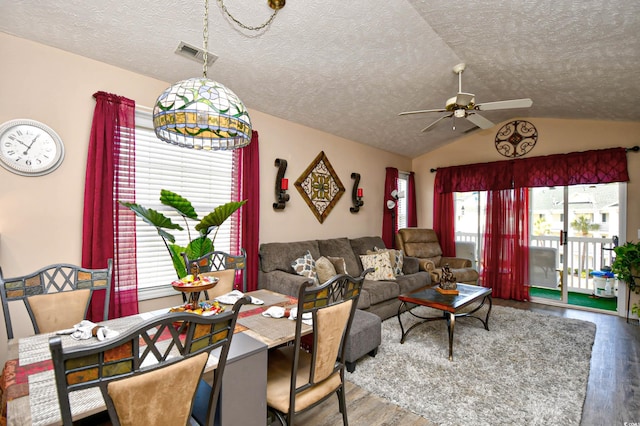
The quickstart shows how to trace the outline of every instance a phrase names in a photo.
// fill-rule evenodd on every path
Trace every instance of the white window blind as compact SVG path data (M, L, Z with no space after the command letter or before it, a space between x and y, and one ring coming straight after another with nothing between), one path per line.
M398 214L397 223L398 229L402 229L407 227L407 200L408 178L408 173L404 172L399 172L398 180L397 185L399 196L397 201L398 207Z
M196 238L198 233L195 229L196 221L190 220L185 224L184 220L169 207L161 204L159 200L161 189L169 190L189 199L201 219L217 206L231 201L233 178L233 159L231 151L200 151L180 147L160 141L153 130L151 113L136 110L136 145L135 202L145 207L159 211L184 228L184 231L174 230L168 231L176 237L176 244L186 246L190 240ZM168 250L154 227L136 218L137 264L139 296L142 299L175 293L169 284L177 278ZM212 231L209 237L215 236L215 250L230 251L230 233L232 217L217 230Z

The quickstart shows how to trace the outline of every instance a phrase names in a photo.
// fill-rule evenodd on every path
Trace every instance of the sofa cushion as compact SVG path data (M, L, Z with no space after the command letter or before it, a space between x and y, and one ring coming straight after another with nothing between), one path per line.
M357 258L352 249L347 238L331 238L333 239L318 240L317 243L321 256L341 257L345 260L346 269L351 276L359 276L362 270L359 268L359 264Z
M376 281L365 279L363 283L363 294L366 290L367 294L368 292L370 304L373 305L383 302L390 299L395 299L400 293L398 283L391 281Z
M374 272L369 272L365 277L366 279L378 281L383 280L393 280L395 278L389 257L389 253L385 252L378 252L373 254L361 255L360 257L362 264L364 270L372 268Z
M309 241L303 241L283 243L276 242L274 243L265 243L261 245L259 250L261 267L262 272L270 272L278 270L290 273L294 273L291 263L296 259L302 257L308 250L315 260L320 257L317 241L311 240Z
M399 294L404 294L422 287L427 286L432 284L431 277L429 273L425 271L421 271L413 274L397 276L396 281L399 287Z
M370 308L371 304L371 300L369 292L364 288L362 288L362 290L358 299L357 309L366 309Z
M361 262L358 256L365 255L368 250L372 250L376 247L383 249L386 248L385 244L381 237L374 236L362 237L348 240L352 248L353 252L356 257L356 261L358 269L358 273L355 275L359 275L363 271Z
M420 262L419 264L419 259L414 257L410 257L405 255L404 257L403 255L403 274L407 275L408 274L413 274L419 272L419 268Z
M299 275L312 279L314 283L318 284L318 277L316 269L316 264L311 254L308 250L303 257L295 259L291 264L291 266L295 272Z
M316 270L319 282L324 283L330 279L337 274L336 270L332 262L327 258L322 256L316 260L315 263Z

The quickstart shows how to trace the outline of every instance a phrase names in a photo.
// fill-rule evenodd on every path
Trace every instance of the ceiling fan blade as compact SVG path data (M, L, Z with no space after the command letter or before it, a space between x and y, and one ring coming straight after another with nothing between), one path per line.
M446 109L431 109L429 110L422 110L412 111L402 112L398 114L399 116L415 114L427 113L436 112L446 112Z
M469 113L466 117L466 119L482 129L487 129L492 127L495 125L491 121L478 114L474 113Z
M425 132L431 129L432 128L443 119L451 117L454 114L452 113L450 114L449 114L442 116L433 122L423 129L422 128L421 132Z
M474 107L474 109L484 111L506 109L527 108L532 106L532 100L528 98L522 98L524 99L509 100L492 102L479 104Z
M457 105L466 107L467 106L474 100L475 96L474 94L461 92L456 95L456 101L455 101Z

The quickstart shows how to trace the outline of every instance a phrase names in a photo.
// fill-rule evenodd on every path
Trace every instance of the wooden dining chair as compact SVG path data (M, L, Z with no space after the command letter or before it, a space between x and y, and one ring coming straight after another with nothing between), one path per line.
M103 315L103 321L108 319L109 302L111 290L112 260L109 259L105 268L97 269L89 269L70 264L53 264L27 275L10 278L4 278L0 267L0 293L8 339L12 339L14 335L9 306L9 302L22 301L28 313L35 333L38 334L71 328L85 318L95 291L105 291Z
M281 424L293 426L296 415L313 407L325 400L335 393L338 398L339 409L342 414L344 426L348 424L344 382L345 356L345 344L352 323L365 274L373 270L368 268L360 277L356 278L344 274L335 276L321 286L314 286L310 280L300 288L297 308L295 344L271 350L269 354L267 380L267 400L268 410L275 414ZM302 337L303 322L310 319L313 330L312 338L308 341Z
M240 255L234 255L221 251L213 251L195 259L189 259L186 253L181 253L188 271L190 270L190 266L195 262L198 266L200 274L206 276L216 276L219 280L213 289L205 291L206 298L211 299L230 292L234 289L237 274L240 270L242 277L242 292L247 292L246 275L246 253L243 248Z
M207 403L206 424L213 425L223 375L240 306L250 301L248 297L243 297L230 309L216 315L205 316L188 313L170 313L145 321L117 337L96 344L64 348L60 336L51 337L49 341L52 357L62 420L65 426L72 425L73 409L70 399L81 405L84 401L81 391L93 387L98 387L106 404L110 420L114 426L143 425L182 425L193 424L191 413L195 392L211 352L218 359L212 392Z

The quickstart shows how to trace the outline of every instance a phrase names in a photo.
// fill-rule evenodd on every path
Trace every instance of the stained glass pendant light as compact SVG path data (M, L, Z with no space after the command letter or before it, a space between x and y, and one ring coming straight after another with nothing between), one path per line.
M204 52L203 63L203 76L180 81L169 87L158 97L153 110L153 120L155 132L158 138L166 142L184 147L202 150L229 150L244 147L250 143L252 130L251 122L247 109L235 93L223 85L207 78L208 32L208 0L205 0L203 43Z

